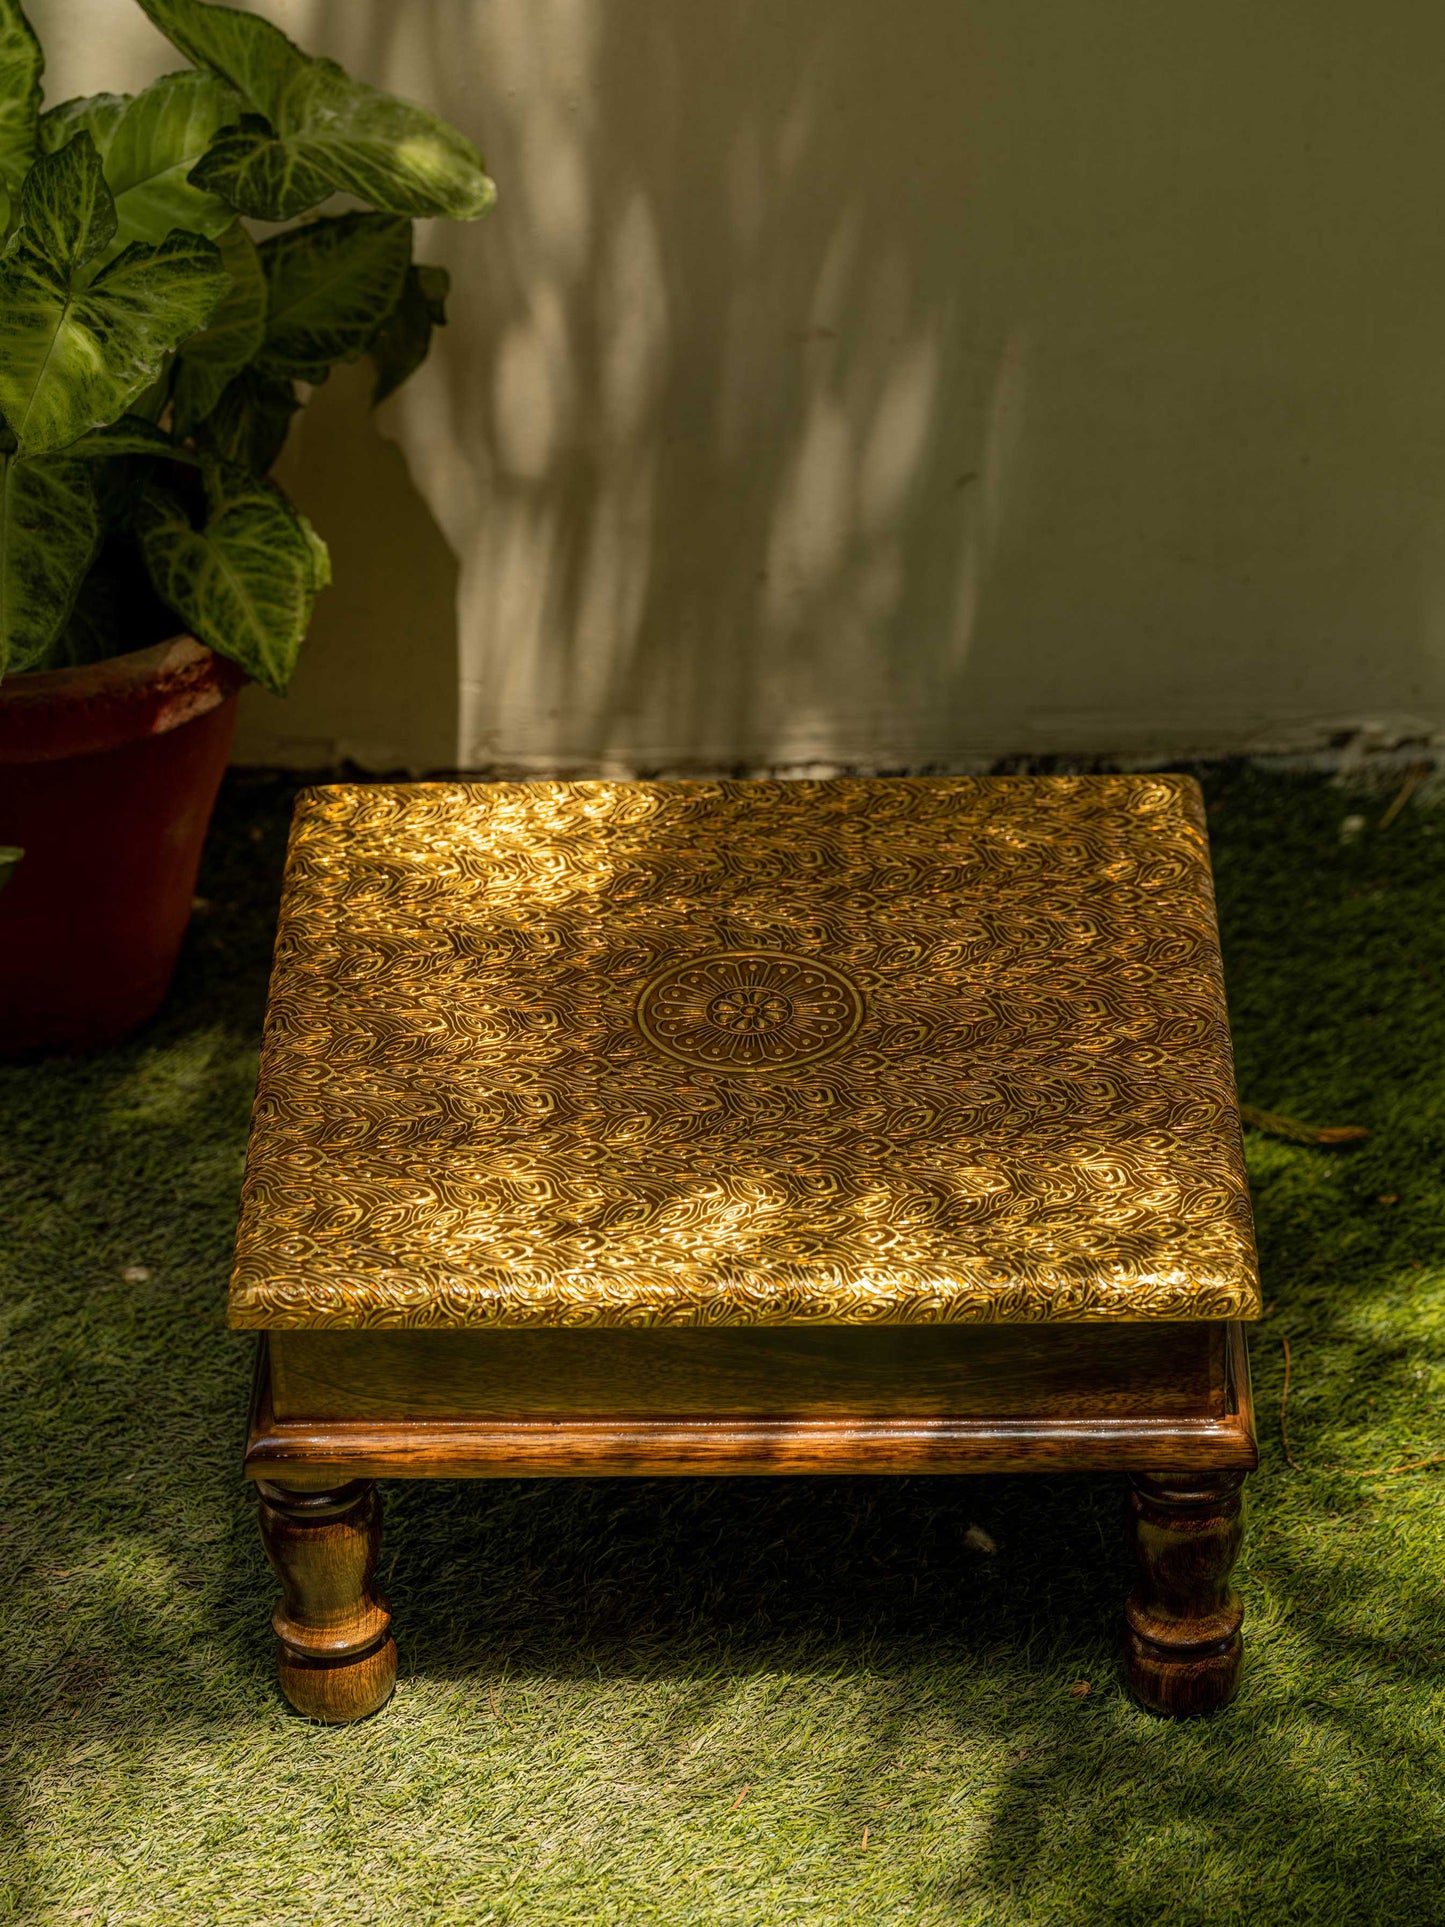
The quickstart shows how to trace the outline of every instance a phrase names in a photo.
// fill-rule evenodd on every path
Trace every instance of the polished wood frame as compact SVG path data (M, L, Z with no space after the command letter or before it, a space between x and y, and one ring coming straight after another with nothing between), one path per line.
M375 1482L386 1478L954 1474L1120 1470L1132 1478L1131 1530L1140 1576L1126 1609L1125 1664L1135 1695L1159 1713L1209 1712L1232 1698L1239 1672L1241 1607L1227 1580L1240 1538L1242 1481L1257 1459L1244 1326L1235 1320L1205 1324L1083 1325L951 1328L960 1362L973 1350L988 1369L956 1372L953 1392L866 1364L868 1346L838 1336L821 1391L816 1355L785 1327L755 1332L743 1347L734 1331L637 1334L576 1334L637 1365L643 1376L617 1375L619 1411L567 1410L558 1393L567 1359L527 1372L528 1332L439 1335L453 1388L440 1399L421 1395L402 1333L337 1333L324 1373L316 1371L316 1342L331 1334L274 1332L261 1339L245 1467L262 1492L263 1540L284 1587L275 1620L282 1684L292 1702L313 1717L340 1722L373 1711L389 1695L396 1667L388 1614L373 1585L380 1521ZM848 1372L857 1373L856 1406L849 1410ZM325 1416L306 1411L308 1383Z

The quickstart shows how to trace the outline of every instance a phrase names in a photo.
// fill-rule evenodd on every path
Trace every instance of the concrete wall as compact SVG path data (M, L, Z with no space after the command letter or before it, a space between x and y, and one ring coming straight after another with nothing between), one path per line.
M365 77L436 105L483 144L503 197L488 222L426 234L421 252L454 272L453 320L426 370L373 421L354 375L317 393L284 475L335 549L336 573L289 703L250 699L240 750L249 759L609 770L826 762L895 767L1052 750L1145 756L1317 742L1372 723L1386 739L1441 730L1445 696L1445 11L1410 0L1214 0L567 0L266 0L265 13ZM46 0L55 97L135 81L175 63L128 0Z

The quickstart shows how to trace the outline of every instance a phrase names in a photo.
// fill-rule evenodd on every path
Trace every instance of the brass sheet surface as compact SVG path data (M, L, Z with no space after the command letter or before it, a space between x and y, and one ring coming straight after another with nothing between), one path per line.
M232 1287L231 1322L241 1327L716 1324L1254 1318L1259 1297L1201 806L1192 780L1155 775L790 782L343 785L304 793L293 828Z

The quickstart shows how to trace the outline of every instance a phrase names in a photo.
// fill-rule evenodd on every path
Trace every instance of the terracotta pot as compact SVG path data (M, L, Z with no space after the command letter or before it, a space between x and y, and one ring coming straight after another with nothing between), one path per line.
M0 1055L92 1048L118 1040L154 1013L165 994L188 922L202 846L232 740L243 672L190 637L178 638L85 668L15 676L0 684L0 844L19 844L26 853L0 896Z

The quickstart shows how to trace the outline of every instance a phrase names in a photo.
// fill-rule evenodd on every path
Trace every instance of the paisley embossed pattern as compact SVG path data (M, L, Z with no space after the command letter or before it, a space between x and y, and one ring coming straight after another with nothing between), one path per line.
M1257 1317L1259 1297L1201 805L1189 779L1154 775L795 782L343 785L304 793L293 826L232 1285L231 1322L239 1327L839 1323ZM822 1048L749 1075L697 1058L724 1039L829 1033ZM808 968L854 997L806 994Z

